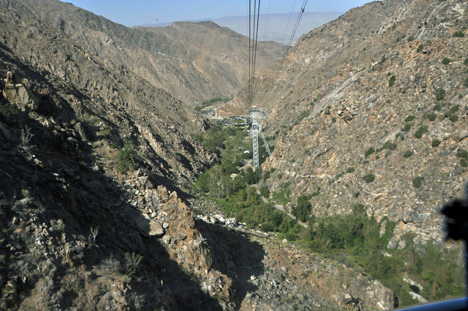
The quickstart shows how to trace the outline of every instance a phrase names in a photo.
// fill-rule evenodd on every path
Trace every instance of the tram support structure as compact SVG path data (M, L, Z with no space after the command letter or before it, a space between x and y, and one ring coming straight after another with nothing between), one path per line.
M260 125L257 121L257 117L258 111L254 109L251 113L252 121L251 131L253 148L253 169L256 170L259 168L259 154L258 135L260 134L261 136L266 149L269 156L271 156L271 153L268 144L262 131Z

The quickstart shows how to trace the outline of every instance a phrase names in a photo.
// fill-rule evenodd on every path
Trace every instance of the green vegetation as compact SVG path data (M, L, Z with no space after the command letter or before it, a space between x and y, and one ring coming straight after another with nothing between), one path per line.
M446 93L447 92L443 89L445 88L440 87L436 89L435 93L437 100L441 100L445 97Z
M443 106L445 106L445 104L443 103L436 103L433 108L434 111L441 111Z
M198 111L202 111L201 110L217 103L224 103L230 101L228 100L232 100L229 98L214 98L212 99L203 101L201 104L194 108Z
M401 130L405 132L408 132L411 128L413 124L414 123L406 123L402 128Z
M425 125L421 125L415 133L416 134L414 134L416 138L421 138L423 134L427 133L428 131L428 127Z
M460 159L460 165L463 167L468 167L468 151L465 150L461 148L460 147L457 151L457 157L461 158Z
M452 114L453 115L449 115L449 120L452 122L454 122L458 121L458 115Z
M468 66L468 58L465 58L464 63L464 65Z
M278 192L273 194L272 196L272 200L277 203L282 204L287 204L290 200L290 183L283 183L281 186L281 190Z
M371 155L371 154L375 152L375 149L372 147L370 147L370 148L366 150L365 155L367 157Z
M457 105L454 106L450 108L450 111L449 109L448 114L453 114L458 112L460 107L461 106L457 104Z
M409 150L407 150L403 155L404 158L408 158L412 156L413 155L413 151Z
M371 173L368 174L364 176L363 177L362 179L367 183L371 183L375 180L375 176Z
M124 145L120 150L117 156L117 160L116 167L119 172L124 173L135 168L134 157L135 152L133 142L129 139L125 139L124 141Z
M300 196L297 200L297 205L294 206L292 210L292 214L294 215L300 220L304 222L308 220L307 219L311 212L312 207L310 202L309 201L310 197L306 196L302 195L304 196Z
M414 115L410 115L405 118L405 122L409 122L413 121L416 117Z
M437 117L437 115L436 114L431 112L428 112L424 114L424 119L427 119L431 121L435 121Z
M20 145L25 148L29 148L31 140L34 136L35 135L31 133L31 128L30 128L26 125L24 129L21 129L20 140L21 141Z
M468 87L468 77L467 77L464 82L463 86L466 87Z
M417 51L419 54L424 48L424 44L423 45L422 43L418 46Z
M142 255L135 253L125 253L125 266L127 275L131 277L138 271L139 265L143 257Z
M396 150L397 146L397 144L389 141L387 141L383 146L382 148L384 149L391 150Z
M441 141L437 139L433 139L435 140L432 140L432 147L438 147L441 143Z
M445 57L442 59L442 64L447 65L452 61L448 58L446 57Z
M449 118L450 121L454 122L458 121L458 115L456 113L459 111L460 105L457 104L452 107L444 114L444 118Z
M415 177L412 181L412 185L416 188L420 188L422 183L422 180L425 178L421 177L417 176L419 177Z
M260 183L262 175L247 168L242 168L244 144L251 144L244 140L246 133L241 130L234 130L227 128L221 128L200 137L200 141L209 143L215 138L207 139L216 133L224 138L223 143L216 146L221 159L220 162L204 172L194 185L199 192L217 203L227 216L236 217L238 221L246 223L247 227L260 229L265 232L275 232L280 239L286 239L336 261L344 264L380 281L394 292L401 306L415 303L409 294L410 286L402 280L405 275L423 285L424 289L421 295L430 300L436 300L451 296L462 295L464 290L462 267L459 254L453 250L444 250L437 245L414 245L414 236L407 235L402 238L402 244L407 245L402 249L397 248L392 238L395 224L385 218L378 220L373 217L368 217L366 211L371 209L357 203L349 214L318 218L314 214L314 197L322 195L320 187L313 194L299 196L291 211L299 220L307 223L307 228L300 226L297 222L278 210L270 203L266 203L258 193L265 197L269 195L268 190ZM281 184L279 192L270 194L273 202L284 205L291 202L291 186L289 182ZM456 155L464 160L468 160L468 152L460 148ZM414 187L421 187L422 177L416 177L413 181ZM372 173L362 178L371 183L376 178ZM263 173L263 181L271 176L274 171L268 171ZM348 167L343 173L355 173L354 167ZM403 156L408 157L412 155L412 151L407 151ZM360 192L353 193L355 199L360 196ZM394 146L389 144L386 148L391 150ZM237 177L231 177L232 172L237 173ZM223 190L218 190L224 183Z
M463 31L457 31L452 35L455 37L464 37L465 35Z
M424 286L422 295L431 300L436 300L452 295L463 295L463 272L462 265L458 261L459 256L456 251L443 250L438 246L430 243L424 247L416 247L413 242L413 236L407 235L403 239L406 244L405 249L386 249L396 225L385 218L379 222L373 217L367 217L363 204L358 204L353 207L353 213L346 215L340 215L317 219L312 217L306 232L302 234L304 238L304 244L315 252L322 253L331 258L344 263L348 266L362 269L371 277L379 280L387 287L393 290L399 301L400 307L415 303L409 295L410 286L401 279L403 275L415 280ZM379 235L382 228L383 236ZM446 270L441 273L440 269Z
M396 80L396 76L394 75L392 75L389 79L389 87L392 87L394 84Z

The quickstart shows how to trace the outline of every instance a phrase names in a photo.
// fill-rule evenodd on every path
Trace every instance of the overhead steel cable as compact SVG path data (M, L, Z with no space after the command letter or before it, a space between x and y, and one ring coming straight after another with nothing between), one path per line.
M249 34L248 38L249 54L249 73L248 77L249 91L249 99L251 96L251 63L252 65L251 58L251 41L252 37L251 32L251 0L249 0Z
M302 6L295 24L290 38L287 46L288 46L286 53L287 54L288 54L291 47L292 41L293 41L298 28L298 26L303 15L305 11L305 10L308 0L304 0Z
M260 5L262 1L258 0L258 6L257 4L257 0L255 0L253 6L252 10L252 0L249 0L249 81L248 79L249 87L249 100L251 103L252 97L252 89L255 78L256 62L256 57L258 45L259 24L260 14Z
M258 1L257 16L257 21L255 39L254 55L253 62L253 79L255 79L256 64L256 60L258 41L259 28L260 12L260 0Z
M284 44L286 37L286 36L289 26L291 20L292 14L294 10L296 0L294 0L293 5L291 9L291 11L289 15L287 24L284 30L283 38L282 38L281 42Z

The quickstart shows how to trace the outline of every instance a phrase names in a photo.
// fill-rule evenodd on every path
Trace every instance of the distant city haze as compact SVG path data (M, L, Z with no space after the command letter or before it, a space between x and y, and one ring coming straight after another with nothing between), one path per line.
M241 30L241 22L248 28L246 18L249 14L249 1L229 1L201 0L197 1L177 0L164 1L152 0L70 0L62 2L69 2L84 9L105 17L113 21L127 26L146 25L162 25L177 21L189 21L212 20L223 26L228 27L244 35L248 34L248 30ZM304 1L294 0L290 1L278 0L261 1L260 14L264 16L265 20L261 17L260 21L264 23L259 26L259 36L261 40L272 40L287 43L289 39L286 33L290 30L284 28L288 26L292 32L293 27ZM297 32L296 37L336 17L352 8L360 6L372 1L364 0L316 0L307 2L303 19ZM286 36L285 42L280 41Z
M319 26L339 17L343 12L317 12L315 13L304 13L301 19L296 32L294 36L291 39L293 29L297 18L297 14L292 14L288 13L282 14L277 14L261 15L259 22L259 40L264 41L274 41L287 45L290 41L293 45L300 36ZM248 16L241 16L239 17L233 16L231 17L225 17L214 19L203 19L203 21L207 20L212 21L221 26L229 28L234 31L248 37L249 30L248 25L249 21ZM162 27L167 26L171 23L159 23L155 24L145 24L141 26Z

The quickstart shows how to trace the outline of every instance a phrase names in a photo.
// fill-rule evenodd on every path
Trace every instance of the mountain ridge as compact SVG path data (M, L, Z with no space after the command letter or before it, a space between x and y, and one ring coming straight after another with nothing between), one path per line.
M265 14L260 14L260 22L259 27L262 31L259 32L259 41L275 41L283 44L287 44L290 38L293 26L294 19L296 18L297 12L293 12L291 13ZM292 40L292 44L294 45L301 35L338 17L344 13L338 12L305 12L302 17L295 35ZM209 18L193 21L191 22L211 21L223 27L227 27L234 31L248 37L248 16L226 16L219 18ZM167 23L147 24L140 25L144 27L165 27L176 22L171 22Z
M320 190L320 195L310 199L315 214L323 216L349 212L352 206L363 203L366 207L368 215L381 219L386 217L397 224L395 238L387 247L404 247L400 239L406 234L417 233L416 241L442 241L441 219L436 209L449 198L461 194L463 182L468 178L463 155L466 148L466 68L463 64L467 56L466 41L467 7L461 2L401 1L373 2L348 12L336 20L320 27L301 37L294 49L282 62L260 74L254 87L253 102L270 111L264 125L266 135L276 139L275 151L263 166L264 170L276 170L267 183L277 192L283 183L290 183L295 197ZM236 98L217 111L217 115L249 113L248 91L244 89Z
M81 44L94 56L101 56L107 59L106 65L112 70L119 71L121 66L131 73L142 78L156 87L164 89L172 94L177 94L178 99L188 103L201 102L208 99L233 96L247 80L248 74L244 68L248 68L248 39L239 36L220 27L204 27L208 24L187 23L183 33L174 32L174 27L169 27L154 29L145 29L140 27L128 28L92 14L72 5L58 1L48 2L41 0L30 3L29 8L35 11L38 18L50 21L53 25ZM285 48L277 43L270 42L259 44L258 49L265 57L259 63L259 68L263 68L283 56ZM217 32L224 41L219 43L215 53L239 55L237 61L232 61L228 58L216 58L196 47L198 44L211 39ZM229 48L225 48L231 35L236 43ZM200 36L198 40L193 41L188 34ZM191 54L191 50L197 53ZM115 66L114 62L120 65ZM185 44L180 43L184 40Z

